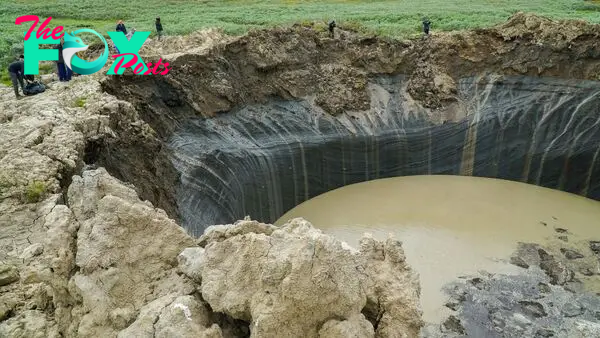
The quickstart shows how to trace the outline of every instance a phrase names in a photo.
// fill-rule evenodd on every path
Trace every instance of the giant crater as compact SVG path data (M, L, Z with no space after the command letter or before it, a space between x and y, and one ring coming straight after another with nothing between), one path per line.
M115 125L118 136L95 145L93 159L119 178L134 183L142 196L164 209L194 235L200 235L208 225L230 223L248 216L270 224L290 209L315 196L346 185L381 178L412 175L468 175L521 181L600 200L600 82L591 80L598 74L598 46L588 34L576 39L567 50L550 44L541 47L535 36L509 40L501 36L502 27L462 36L438 37L411 43L356 37L334 42L312 31L295 28L279 31L257 32L204 53L170 55L174 73L166 77L115 76L102 82L104 90L134 105L143 120L156 132L153 141L128 126ZM457 42L467 38L478 48L462 47Z

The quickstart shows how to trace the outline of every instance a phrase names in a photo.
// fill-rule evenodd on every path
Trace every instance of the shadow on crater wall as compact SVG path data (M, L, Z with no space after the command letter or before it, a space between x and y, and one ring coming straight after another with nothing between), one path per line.
M600 82L518 77L505 77L501 79L485 79L465 78L459 82L461 101L453 109L467 117L435 125L426 111L413 104L405 92L403 76L374 78L370 88L372 102L370 111L332 117L308 101L273 101L264 105L246 106L234 112L211 119L190 119L174 132L169 141L174 166L181 176L177 194L178 208L182 216L183 226L196 235L201 234L207 225L229 223L248 215L263 222L273 222L284 213L305 200L345 185L386 177L431 174L468 175L514 180L566 191L600 200Z

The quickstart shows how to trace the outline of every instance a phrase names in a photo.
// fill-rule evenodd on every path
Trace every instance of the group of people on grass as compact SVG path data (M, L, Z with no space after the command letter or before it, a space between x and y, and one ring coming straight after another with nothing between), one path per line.
M128 33L125 25L122 19L117 22L116 30L117 32L121 32L129 39L131 39L131 37L136 30L133 27L130 33ZM163 34L163 29L160 17L157 17L155 23L156 30L157 32L158 40L160 40Z
M19 85L25 95L24 74L24 56L20 54L19 58L8 66L8 70L16 97L20 100ZM63 56L64 38L61 38L59 44L53 47L58 50L58 59L56 62L58 77L60 82L66 82L71 80L73 72L66 64ZM136 30L132 28L129 34L123 21L119 20L116 27L116 32L123 32L129 40ZM163 29L160 17L157 17L155 23L158 39L159 41L163 35ZM119 54L119 50L115 48Z

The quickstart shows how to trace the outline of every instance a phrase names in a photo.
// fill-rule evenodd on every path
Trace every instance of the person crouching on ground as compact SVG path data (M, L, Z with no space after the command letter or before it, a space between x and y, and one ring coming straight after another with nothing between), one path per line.
M157 17L155 23L156 28L158 37L158 40L160 40L163 34L163 29L162 24L160 20L160 17Z
M23 81L24 73L24 56L20 55L18 60L10 64L8 67L9 74L12 82L16 98L18 99L22 97L19 93L18 87L19 83L24 94L24 79Z

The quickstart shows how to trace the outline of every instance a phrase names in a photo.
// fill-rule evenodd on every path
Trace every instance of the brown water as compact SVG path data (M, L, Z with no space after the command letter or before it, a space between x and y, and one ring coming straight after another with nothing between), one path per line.
M421 300L426 321L436 322L448 313L444 306L446 298L441 290L443 285L464 275L476 274L480 270L496 273L514 274L521 269L506 262L520 242L548 243L558 236L554 228L568 228L570 243L581 239L600 237L600 202L595 201L571 194L521 183L492 179L457 176L412 176L378 180L347 186L324 194L303 203L281 217L275 224L282 224L291 218L304 217L316 227L356 247L362 234L368 232L380 239L384 239L391 234L402 241L408 262L419 273L422 290Z

